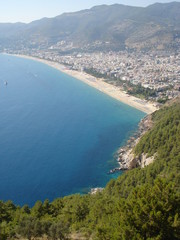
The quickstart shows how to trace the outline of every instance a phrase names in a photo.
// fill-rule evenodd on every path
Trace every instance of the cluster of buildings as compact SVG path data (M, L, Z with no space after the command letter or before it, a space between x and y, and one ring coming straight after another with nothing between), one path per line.
M58 54L56 51L49 51L45 52L39 51L33 52L33 56L61 63L66 65L70 68L74 70L80 71L84 71L88 69L92 69L96 72L108 77L111 79L122 80L126 83L127 81L135 85L141 84L140 85L145 88L149 88L155 90L157 94L154 100L157 100L161 98L166 98L170 99L180 95L180 53L176 53L172 55L166 53L162 54L152 53L140 53L134 52L130 53L126 51L116 52L104 52L82 53L75 53L63 55Z

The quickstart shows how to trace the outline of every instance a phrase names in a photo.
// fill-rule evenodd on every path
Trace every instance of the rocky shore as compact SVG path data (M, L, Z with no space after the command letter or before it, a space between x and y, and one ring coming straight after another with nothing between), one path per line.
M104 188L96 187L98 188L93 188L90 190L90 194L96 194L98 192L102 192Z
M151 115L149 115L144 118L143 118L139 124L138 130L136 131L134 135L130 137L130 138L125 145L126 146L121 147L117 152L117 161L119 162L120 166L109 171L109 174L112 174L119 171L123 170L123 171L134 168L139 166L144 167L152 162L154 159L153 157L149 158L146 158L146 155L143 154L138 158L134 155L133 150L136 145L139 141L142 136L149 130L151 129L152 125L152 119Z

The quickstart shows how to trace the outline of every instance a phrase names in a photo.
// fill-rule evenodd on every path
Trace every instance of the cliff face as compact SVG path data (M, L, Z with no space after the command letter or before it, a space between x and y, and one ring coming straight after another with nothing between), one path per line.
M179 141L179 136L177 133L179 130L179 124L180 102L180 97L169 102L163 107L159 110L148 116L141 121L139 128L138 138L133 142L129 148L127 147L121 150L120 154L119 159L121 166L127 169L132 169L138 167L144 168L146 166L152 163L156 159L163 159L168 161L168 158L164 158L165 154L170 158L170 153L173 151L177 151L173 144Z
M151 114L142 119L139 125L139 128L137 132L134 137L132 137L128 140L127 145L119 150L119 155L118 162L120 163L120 167L122 170L131 169L138 167L142 167L142 168L148 165L154 161L154 157L153 156L149 157L145 154L143 153L138 156L134 154L134 149L138 144L142 136L146 133L152 128L153 124L152 118L152 114Z
M132 169L138 167L144 168L144 167L149 165L149 164L153 163L154 159L154 156L148 157L146 153L145 155L144 153L137 157L133 152L132 148L131 150L129 150L125 153L123 157L123 161L121 163L122 168L127 169Z
M153 163L154 160L154 156L148 157L147 154L142 153L144 154L142 154L138 157L135 156L132 152L132 150L129 155L129 159L127 165L128 169L132 169L138 167L144 168L144 167L149 165L149 164Z
M179 130L179 122L180 102L180 98L175 99L169 102L163 107L158 111L154 112L151 117L153 124L148 131L144 134L142 136L129 155L130 159L129 160L129 168L133 168L137 166L145 167L154 161L154 159L163 159L167 162L170 157L170 153L173 151L177 151L173 144L179 140L179 136L177 133ZM167 154L168 158L164 156Z

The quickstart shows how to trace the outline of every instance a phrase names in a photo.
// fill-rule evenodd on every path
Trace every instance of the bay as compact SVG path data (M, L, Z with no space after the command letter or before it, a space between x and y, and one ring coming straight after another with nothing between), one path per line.
M81 193L88 192L90 188L97 187L104 187L111 178L116 178L119 174L111 175L107 174L109 170L117 166L117 162L114 155L118 148L125 143L128 138L137 128L139 122L145 115L145 114L106 95L78 80L44 64L32 60L19 58L12 56L0 54L0 199L5 201L10 199L15 203L20 205L27 204L31 206L38 200L53 199L59 197L75 193Z

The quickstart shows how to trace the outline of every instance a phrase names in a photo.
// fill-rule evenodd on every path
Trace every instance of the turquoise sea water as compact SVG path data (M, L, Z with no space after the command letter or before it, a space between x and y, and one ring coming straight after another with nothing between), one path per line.
M108 175L107 172L118 165L113 156L115 152L137 128L139 120L146 115L137 110L115 100L97 90L90 87L78 80L62 73L44 64L30 60L4 55L0 55L0 199L5 200L11 199L17 204L22 205L26 203L32 205L35 201L47 199L53 200L54 198L78 192L81 193L86 192L93 187L103 187L113 177L117 177L117 175ZM5 81L9 82L7 86L3 83Z

